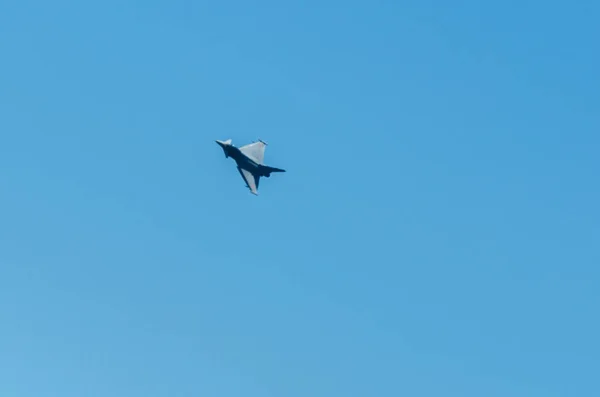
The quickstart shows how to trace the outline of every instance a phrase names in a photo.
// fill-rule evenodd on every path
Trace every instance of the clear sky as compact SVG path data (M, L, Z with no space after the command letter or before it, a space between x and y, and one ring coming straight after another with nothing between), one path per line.
M171 396L260 397L400 396L423 397L579 397L600 395L600 154L599 2L595 1L356 1L264 1L120 0L90 1L1 0L0 5L0 396L5 397L154 397ZM267 141L266 163L289 171L262 181L258 198L251 194L214 139L230 139L239 146L259 138Z

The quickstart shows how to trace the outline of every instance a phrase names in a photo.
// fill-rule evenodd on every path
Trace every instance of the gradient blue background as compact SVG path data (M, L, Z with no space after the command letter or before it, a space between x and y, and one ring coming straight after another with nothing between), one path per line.
M101 2L3 0L0 4L0 393L1 397L318 396L592 397L600 395L600 181L600 92L599 3L522 0L513 2L449 1L135 1L109 0ZM251 196L234 167L213 140L231 138L238 146L259 138L267 141L266 163L289 170L262 182L259 197Z

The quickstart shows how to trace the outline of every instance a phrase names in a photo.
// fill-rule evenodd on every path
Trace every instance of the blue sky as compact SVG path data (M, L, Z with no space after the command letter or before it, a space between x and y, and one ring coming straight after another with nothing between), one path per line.
M600 159L600 54L597 50L599 4L590 0L576 3L530 0L516 2L442 1L375 2L361 1L105 1L101 2L4 0L0 4L0 390L2 397L159 396L381 396L542 397L599 395L600 275ZM266 163L289 171L262 181L259 198L252 195L214 140L229 138L238 146L259 138L267 141Z

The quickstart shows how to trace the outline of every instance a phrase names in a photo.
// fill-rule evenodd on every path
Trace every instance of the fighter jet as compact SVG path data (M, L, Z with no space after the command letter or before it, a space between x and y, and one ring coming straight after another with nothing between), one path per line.
M223 148L226 159L230 157L236 162L238 171L244 180L252 194L258 195L259 182L261 177L269 178L272 172L286 172L285 170L264 165L264 153L267 144L264 141L260 140L238 148L233 145L231 138L225 141L215 140Z

